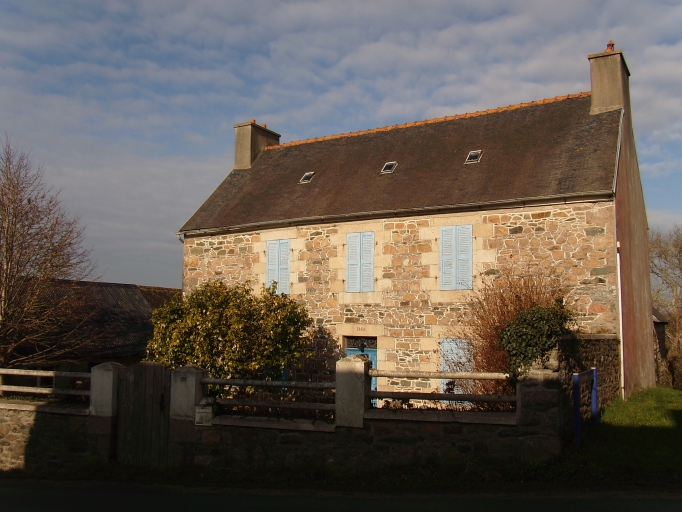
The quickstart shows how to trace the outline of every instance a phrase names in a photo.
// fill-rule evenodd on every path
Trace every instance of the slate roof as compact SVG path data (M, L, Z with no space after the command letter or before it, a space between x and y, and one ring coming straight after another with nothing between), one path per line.
M77 350L76 359L103 359L145 354L147 343L153 336L153 326L151 320L153 310L180 293L178 289L141 286L130 284L91 282L81 282L84 292L87 296L87 303L91 305L95 312L92 318L78 330L82 337L91 340Z
M298 225L316 222L334 222L364 217L369 218L484 207L531 199L612 194L620 121L620 110L589 116L591 98L589 92L488 111L273 146L261 153L250 169L232 170L222 183L180 230L185 233L196 231L243 231L283 224ZM473 150L483 150L480 163L463 165L468 153ZM393 174L380 174L383 164L396 160L399 164ZM305 172L316 172L311 182L303 185L298 182Z

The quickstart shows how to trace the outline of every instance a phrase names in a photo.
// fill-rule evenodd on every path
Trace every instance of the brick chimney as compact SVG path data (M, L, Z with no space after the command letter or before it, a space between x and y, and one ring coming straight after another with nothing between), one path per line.
M243 169L250 168L260 153L268 146L279 145L280 134L266 128L266 125L258 125L253 119L246 123L238 124L234 126L235 130L235 169Z
M615 50L613 41L609 41L604 52L587 56L590 63L591 85L591 115L623 108L629 113L630 109L629 78L630 74L621 50Z

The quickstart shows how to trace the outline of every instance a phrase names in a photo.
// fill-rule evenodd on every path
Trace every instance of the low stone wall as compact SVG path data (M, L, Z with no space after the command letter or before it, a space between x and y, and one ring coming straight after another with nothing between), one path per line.
M108 462L110 437L106 435L102 436L91 432L91 419L86 415L88 410L67 408L57 413L41 411L40 407L59 410L57 405L35 405L35 402L19 403L8 403L4 400L0 405L0 470L26 470L38 472L64 472L98 462Z
M287 429L277 427L283 420L261 418L264 428L253 428L260 418L225 416L214 418L212 426L196 426L190 419L171 419L169 442L169 461L170 465L203 466L219 469L243 470L306 467L311 468L323 466L337 471L355 471L436 461L446 464L459 464L479 457L527 462L545 460L559 454L563 448L560 425L561 381L559 372L548 370L536 370L517 384L518 408L516 412L472 412L460 411L367 409L359 428L335 427L333 423L313 422L309 420L289 420Z
M516 411L475 411L424 409L378 409L369 407L369 362L364 356L351 356L337 362L334 422L306 419L287 419L284 415L269 418L229 415L208 418L210 426L195 426L196 412L203 412L201 379L205 377L205 370L190 365L171 372L170 399L160 409L169 419L168 443L163 440L158 449L167 450L169 466L193 466L241 470L306 467L311 468L323 467L346 472L435 461L445 464L458 464L481 458L520 462L546 460L560 453L563 445L561 416L564 403L561 370L535 369L516 384ZM65 472L98 464L106 464L116 459L116 446L138 450L147 439L159 433L160 420L141 423L132 430L116 431L118 409L129 405L117 391L123 376L118 365L108 363L92 369L92 390L89 409L83 404L53 404L0 400L0 470L26 470L34 472ZM142 412L151 420L154 412L150 407L160 402L154 395ZM200 413L198 421L206 421Z
M524 437L517 426L404 421L367 420L363 429L339 427L334 433L264 429L230 426L198 427L189 422L176 422L172 425L169 458L172 465L203 466L219 469L250 470L263 467L268 469L323 466L340 471L353 471L436 461L447 464L465 463L473 458L482 456L519 461L542 460L559 453L562 445L558 437L529 432Z

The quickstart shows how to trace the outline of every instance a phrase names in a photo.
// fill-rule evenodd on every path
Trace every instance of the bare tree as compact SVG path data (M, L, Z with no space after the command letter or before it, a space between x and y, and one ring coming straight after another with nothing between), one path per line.
M39 165L35 169L29 155L18 150L7 136L0 150L0 367L51 362L70 353L85 341L78 331L88 315L87 296L80 281L92 277L94 266L90 260L91 250L83 245L84 232L77 217L71 216L62 206L58 191L54 191L43 183L43 168Z
M650 231L650 264L652 276L652 288L654 306L667 316L669 323L666 330L666 353L661 354L666 360L676 388L682 389L682 226L675 225L670 231Z

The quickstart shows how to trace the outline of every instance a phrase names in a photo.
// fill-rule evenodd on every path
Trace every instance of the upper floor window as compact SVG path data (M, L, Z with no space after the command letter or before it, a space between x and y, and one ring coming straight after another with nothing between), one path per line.
M267 242L266 271L266 286L270 286L274 280L277 282L277 293L281 293L290 294L290 239L284 240L273 240Z
M374 265L373 261L374 251L374 232L363 232L361 233L349 233L347 236L347 269L346 292L372 292L374 289Z
M460 226L444 226L440 228L440 290L459 290L472 289L473 277L473 261L472 246L473 234L472 225L464 225Z

